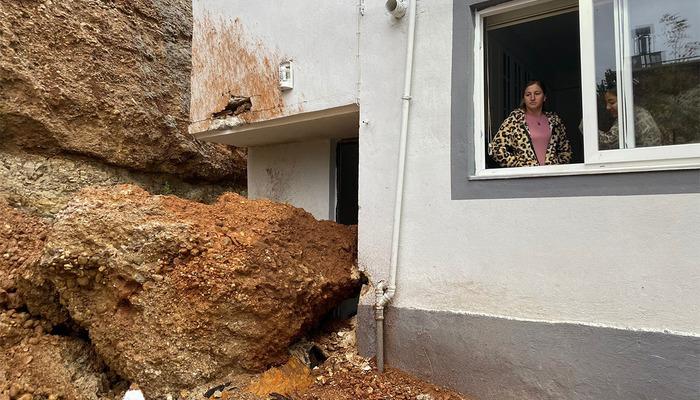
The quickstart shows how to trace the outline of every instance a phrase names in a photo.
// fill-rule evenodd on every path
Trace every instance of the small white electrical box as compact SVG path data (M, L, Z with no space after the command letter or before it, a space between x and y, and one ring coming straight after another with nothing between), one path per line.
M279 70L279 85L281 90L284 91L293 89L294 85L294 78L293 63L291 60L287 60L280 63Z

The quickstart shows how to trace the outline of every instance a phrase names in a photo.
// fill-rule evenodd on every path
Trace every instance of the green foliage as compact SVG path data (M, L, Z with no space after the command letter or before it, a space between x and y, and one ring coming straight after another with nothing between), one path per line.
M162 195L168 195L173 194L173 190L168 181L165 181L162 186L161 191L160 191Z

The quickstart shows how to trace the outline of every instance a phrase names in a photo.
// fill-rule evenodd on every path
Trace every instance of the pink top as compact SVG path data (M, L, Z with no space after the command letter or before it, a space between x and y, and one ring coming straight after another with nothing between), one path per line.
M526 113L526 121L532 142L539 164L544 166L546 153L551 136L551 129L547 117L543 114L538 117Z

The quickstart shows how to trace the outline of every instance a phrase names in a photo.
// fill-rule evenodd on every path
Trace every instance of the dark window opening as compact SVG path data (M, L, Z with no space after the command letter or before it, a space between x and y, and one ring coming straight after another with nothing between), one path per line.
M486 17L485 40L485 97L486 145L488 145L503 121L513 110L521 104L523 86L528 80L535 79L543 81L548 89L544 110L556 112L564 122L573 153L571 163L582 163L584 158L583 136L579 128L582 117L581 73L578 11L574 10L554 15L535 16L529 15L528 18L499 24L490 17ZM499 167L485 149L487 169Z

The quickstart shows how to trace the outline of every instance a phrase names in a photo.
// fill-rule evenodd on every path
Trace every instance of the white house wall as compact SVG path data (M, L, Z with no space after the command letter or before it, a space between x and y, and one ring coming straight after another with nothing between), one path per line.
M451 27L452 1L419 2L414 73L400 253L399 288L394 306L454 310L529 319L584 322L625 328L700 333L700 245L700 194L512 199L452 200L450 179ZM405 35L379 5L369 7L363 21L361 111L360 150L360 262L375 279L386 277L391 240L392 213L400 125L402 77Z
M623 360L608 356L621 346L633 346L634 340L616 342L619 332L675 333L688 339L682 351L669 350L671 369L691 365L689 374L697 376L700 351L700 245L700 194L549 196L545 198L515 198L455 199L452 162L462 156L452 142L453 60L453 9L467 2L446 0L418 1L414 72L396 295L387 318L387 362L464 390L472 390L486 398L594 398L609 389L609 383L598 383L612 363L634 375L614 398L635 398L638 393L655 391L637 380L656 370L632 356ZM362 20L361 44L359 230L359 262L374 282L388 279L394 194L396 180L407 25L408 17L397 21L385 12L383 2L367 2L367 11ZM560 344L584 354L542 359L544 351L528 355L527 345L532 337L551 338L545 348ZM362 300L360 344L370 354L373 343L371 328L373 293L368 291ZM691 398L699 385L677 375L666 380L680 385L677 398ZM546 388L546 383L562 379L562 368L572 370L576 377L556 388ZM519 370L511 380L483 370ZM601 327L600 340L577 332L600 332L591 327ZM581 339L607 347L591 348L579 343ZM484 317L493 317L501 321L494 329ZM456 112L472 115L471 103ZM474 343L492 347L484 354ZM641 358L649 360L647 349L642 346ZM456 39L473 40L473 36L455 35ZM540 328L522 327L531 320ZM538 366L552 374L537 374ZM576 393L576 385L588 388ZM553 181L540 180L539 186Z
M223 110L231 95L251 98L252 109L239 117L247 124L307 112L322 110L356 103L359 75L357 59L358 0L323 2L323 7L313 0L300 0L292 2L272 1L251 2L239 0L193 0L193 62L191 104L191 133L197 133L213 129L211 118L213 113ZM294 89L282 92L279 88L278 81L279 62L292 59L294 70Z
M335 186L334 178L335 170L332 145L331 139L320 140L276 145L251 147L248 153L248 195L250 199L266 198L277 201L288 203L304 209L320 220L333 220L335 216L331 206L335 204Z

